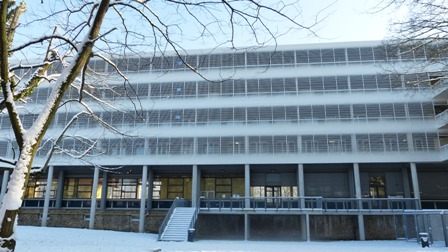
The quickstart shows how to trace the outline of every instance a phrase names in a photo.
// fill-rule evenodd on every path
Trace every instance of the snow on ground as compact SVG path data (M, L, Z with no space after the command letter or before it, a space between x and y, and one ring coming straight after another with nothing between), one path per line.
M17 226L17 252L116 252L149 252L159 248L163 252L271 252L275 251L282 252L304 251L309 252L415 252L448 252L444 242L436 242L429 248L423 248L415 242L397 241L342 241L320 242L301 242L255 241L203 240L192 242L158 242L155 234L134 233L80 229L62 228L53 228L22 226Z

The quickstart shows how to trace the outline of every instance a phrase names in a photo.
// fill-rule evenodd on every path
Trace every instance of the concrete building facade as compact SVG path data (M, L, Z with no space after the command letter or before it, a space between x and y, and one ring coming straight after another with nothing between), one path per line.
M84 99L101 120L129 137L104 129L95 118L81 114L71 126L45 172L31 176L25 195L20 222L32 225L65 226L147 232L157 232L166 213L176 198L186 199L199 213L196 225L197 235L204 238L271 239L305 240L326 239L391 239L411 235L401 227L418 222L414 215L408 222L408 213L425 209L448 209L446 129L447 92L444 83L428 83L431 73L415 73L410 66L426 61L425 48L403 52L398 48L389 48L378 42L351 42L270 47L254 50L238 51L224 50L211 53L195 52L181 57L174 55L120 59L114 61L130 80L124 86L117 76L107 79L107 85L86 89ZM30 125L47 98L51 87L43 86L33 94L22 117L25 126ZM79 111L79 106L67 104L59 111L47 135L54 139ZM0 115L0 156L12 157L14 150L8 117ZM100 61L93 60L89 65L98 73L112 73L111 67ZM45 140L36 158L36 163L42 162L52 143ZM75 158L92 144L96 146L83 161ZM4 195L9 171L3 171L1 190ZM89 95L95 95L113 105L115 110L98 102ZM79 97L76 88L66 94L67 99ZM198 71L192 72L186 64ZM61 71L56 66L52 71Z

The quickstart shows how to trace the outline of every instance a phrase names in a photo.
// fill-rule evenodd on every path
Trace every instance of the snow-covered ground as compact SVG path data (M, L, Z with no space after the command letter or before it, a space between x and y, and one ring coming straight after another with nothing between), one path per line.
M157 235L151 234L133 233L79 229L59 228L50 228L23 226L18 226L17 243L16 252L58 252L62 251L67 252L124 252L149 252L159 248L163 252L226 252L230 251L237 252L271 252L275 251L286 252L294 251L319 252L409 252L423 251L428 252L447 252L448 248L444 247L444 242L437 242L429 248L423 248L415 242L397 241L343 241L321 242L297 242L245 241L211 240L203 240L192 242L157 242Z

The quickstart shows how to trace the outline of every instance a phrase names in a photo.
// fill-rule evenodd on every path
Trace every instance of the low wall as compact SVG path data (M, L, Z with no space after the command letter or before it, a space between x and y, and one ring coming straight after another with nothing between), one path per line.
M96 212L94 229L122 231L138 232L139 222L139 210L97 210ZM50 209L48 214L47 225L49 227L87 228L89 225L89 218L90 210L66 209ZM41 221L42 211L39 209L20 209L18 221L20 225L41 226ZM167 212L168 211L152 211L147 215L145 217L145 223L144 228L145 232L154 233L158 233L158 229L163 221Z
M249 214L249 236L251 240L289 240L302 241L306 239L306 223L303 215L277 215ZM310 215L310 237L312 241L325 240L359 240L358 215ZM198 218L196 226L196 239L231 239L244 240L245 221L244 214L207 214L201 213ZM404 217L398 216L365 215L364 220L366 240L389 240L407 237L415 238L414 215ZM138 232L139 222L139 210L97 210L95 220L94 229ZM47 221L47 227L88 228L90 209L50 209ZM144 232L157 233L159 228L163 221L167 212L166 210L152 210L145 218ZM21 209L18 218L19 225L41 226L42 209ZM429 218L432 226L432 233L434 240L444 240L443 226L441 228L441 215ZM406 219L407 233L403 230L403 219ZM423 231L427 231L428 224L419 226Z

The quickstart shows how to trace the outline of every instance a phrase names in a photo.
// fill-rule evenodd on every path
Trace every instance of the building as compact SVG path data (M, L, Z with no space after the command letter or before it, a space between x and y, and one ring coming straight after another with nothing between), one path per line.
M239 51L222 50L211 53L194 52L180 60L179 56L147 57L120 59L115 62L129 78L130 86L115 78L108 80L109 89L104 86L88 89L84 99L103 121L133 137L123 137L103 128L91 117L80 115L60 144L46 172L32 177L27 188L19 223L34 225L81 227L147 232L156 232L175 198L184 198L199 213L196 228L198 237L233 237L239 239L285 239L300 240L333 239L392 239L412 236L412 228L427 229L429 224L419 224L420 209L448 209L446 129L447 92L444 83L425 83L430 74L402 73L389 70L425 61L425 49L400 53L399 49L387 48L379 42L353 42L269 47L255 50ZM43 86L33 94L23 115L24 124L29 126L48 96L50 88ZM57 115L47 136L56 137L80 108L68 103ZM3 115L0 119L0 156L13 156L14 144L6 139L11 136L8 118ZM113 70L103 62L91 61L91 66L96 72L109 73ZM46 141L37 155L36 163L42 162L52 144ZM81 154L92 143L96 144L93 154L81 161L73 157ZM113 110L96 102L87 93L101 97L120 110ZM78 97L78 92L74 89L67 93L67 99ZM1 189L3 194L9 172L5 170ZM187 68L185 62L198 69L200 76Z

